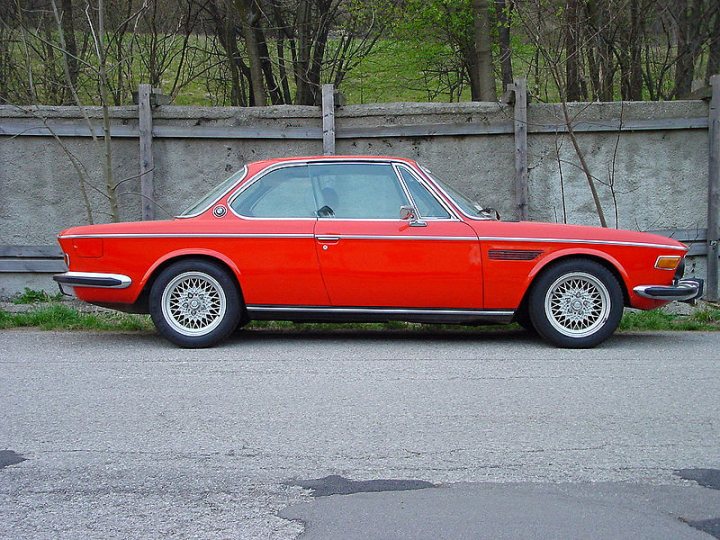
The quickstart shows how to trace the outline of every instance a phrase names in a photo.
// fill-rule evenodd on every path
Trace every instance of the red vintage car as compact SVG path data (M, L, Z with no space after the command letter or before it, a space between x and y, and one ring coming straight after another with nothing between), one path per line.
M518 322L560 347L591 348L609 337L619 324L624 306L650 310L673 300L687 301L702 295L702 280L682 279L686 246L669 238L639 232L557 224L500 221L496 212L480 207L412 160L392 157L337 156L276 159L247 164L174 220L107 224L73 227L58 234L70 271L54 276L62 290L90 303L131 312L150 313L160 334L182 347L211 347L252 319L329 322L402 320L415 322L468 324Z

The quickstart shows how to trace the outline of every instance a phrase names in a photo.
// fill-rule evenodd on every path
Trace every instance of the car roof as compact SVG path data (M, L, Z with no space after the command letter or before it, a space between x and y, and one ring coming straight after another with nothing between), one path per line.
M398 162L412 164L416 163L412 159L394 156L349 155L316 155L314 156L297 156L277 158L256 161L248 164L254 168L262 169L276 164L293 162L342 161L362 161L375 162L379 161Z

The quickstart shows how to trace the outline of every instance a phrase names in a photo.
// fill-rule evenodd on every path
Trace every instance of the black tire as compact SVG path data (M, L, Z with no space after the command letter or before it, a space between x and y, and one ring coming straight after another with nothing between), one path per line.
M226 338L238 327L243 311L242 297L234 279L222 267L209 261L197 259L187 259L172 264L163 270L157 277L150 291L149 308L152 319L159 333L168 340L182 347L189 348L201 348L213 346Z
M526 306L520 308L515 314L513 321L523 328L525 330L530 333L536 334L537 333L530 318L530 316Z
M544 338L557 346L565 348L592 348L611 336L619 324L623 311L623 294L617 279L608 269L596 262L585 259L569 259L560 262L543 271L533 284L528 299L528 308L531 321L538 333Z

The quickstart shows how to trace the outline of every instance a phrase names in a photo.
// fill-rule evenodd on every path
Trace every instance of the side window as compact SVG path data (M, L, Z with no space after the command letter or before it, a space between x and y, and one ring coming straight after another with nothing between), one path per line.
M231 205L232 209L242 216L268 218L300 218L315 217L315 203L312 187L307 172L307 165L281 168L266 174L238 195Z
M444 218L446 219L451 217L449 213L426 187L407 169L401 166L399 170L419 210L421 217L430 218Z
M399 219L401 206L409 204L392 166L388 164L376 163L346 163L342 164L309 164L309 172L318 195L320 211L320 217L332 217L342 219Z

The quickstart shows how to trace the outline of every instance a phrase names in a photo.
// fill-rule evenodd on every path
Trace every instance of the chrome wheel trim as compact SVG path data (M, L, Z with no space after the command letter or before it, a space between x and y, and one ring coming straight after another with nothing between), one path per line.
M203 272L193 271L180 274L171 280L164 289L161 302L163 317L173 330L185 336L195 337L207 335L220 325L224 319L227 309L227 301L225 292L219 282L211 276Z
M607 287L596 276L583 272L576 272L566 274L557 279L549 288L545 296L544 307L545 314L552 327L563 335L574 338L581 338L590 336L602 328L610 315L611 307L610 294Z

